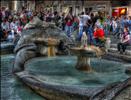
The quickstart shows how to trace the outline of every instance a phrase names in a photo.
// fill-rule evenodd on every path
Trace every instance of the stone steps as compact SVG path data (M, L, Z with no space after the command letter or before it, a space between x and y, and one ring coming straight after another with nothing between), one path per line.
M111 48L117 48L117 44L111 44ZM127 50L131 50L131 46L127 46Z
M109 47L108 52L114 53L118 53L119 54L118 50L116 49L118 48L110 48ZM124 52L126 53L122 55L126 55L131 56L131 50L128 49Z
M108 50L108 54L107 52L108 59L112 59L117 61L118 60L122 61L121 60L128 62L131 62L131 46L127 46L127 48L125 52L125 54L120 54L117 49L117 44L113 44L115 43L111 44L110 48Z
M108 60L120 61L121 63L121 60L127 62L131 63L131 55L127 55L116 53L114 53L108 52L105 57L105 58L110 59ZM108 57L106 57L106 56L107 56Z

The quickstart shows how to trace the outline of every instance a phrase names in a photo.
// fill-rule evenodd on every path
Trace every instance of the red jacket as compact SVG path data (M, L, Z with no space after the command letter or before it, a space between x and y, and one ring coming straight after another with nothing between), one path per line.
M94 33L94 35L93 33L94 38L104 38L104 30L102 29L97 29Z
M68 21L66 24L67 26L71 26L72 25L72 21Z

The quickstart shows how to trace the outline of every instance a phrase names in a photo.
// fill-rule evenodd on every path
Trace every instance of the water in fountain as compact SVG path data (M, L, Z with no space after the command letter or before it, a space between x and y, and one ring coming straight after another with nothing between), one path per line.
M75 66L76 62L76 57L50 57L48 58L35 58L29 61L25 64L26 70L27 71L31 74L35 75L39 78L45 82L46 82L49 84L54 84L67 86L70 85L74 86L76 85L79 87L91 87L102 86L115 82L119 82L124 80L130 77L123 72L125 71L124 64L116 62L105 60L95 58L91 59L91 65L95 71L90 73L77 70L74 66Z
M12 70L14 60L14 56L12 55L3 55L5 56L1 56L1 100L44 100L44 98L38 95L28 88L23 84L22 83L22 82L18 80L13 76L11 72Z

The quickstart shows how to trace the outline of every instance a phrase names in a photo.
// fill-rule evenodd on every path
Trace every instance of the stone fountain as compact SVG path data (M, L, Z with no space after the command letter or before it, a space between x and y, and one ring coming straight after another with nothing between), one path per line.
M55 47L59 44L59 40L58 39L48 38L46 39L39 38L35 39L32 39L32 42L33 40L35 44L38 45L39 48L41 44L43 47L46 46L48 50L46 51L48 51L47 55L48 57L52 56L56 56L56 52L54 51L56 51Z
M77 58L73 56L61 57L59 57L55 56L55 52L56 46L59 41L60 38L60 40L64 40L68 43L73 43L73 40L69 39L65 34L65 33L51 23L42 22L37 19L38 20L34 23L28 23L30 24L25 26L27 30L23 31L22 35L16 46L14 50L16 57L15 55L15 60L13 69L13 73L27 85L30 87L42 96L48 99L49 100L113 100L111 99L118 100L118 99L114 99L120 92L125 89L129 90L131 85L131 77L124 73L124 64L120 63L118 63L106 60L94 58L95 57L99 57L103 55L102 50L96 47L92 46L88 47L89 46L84 45L84 47L78 47L70 48L71 51L77 55ZM95 72L89 73L83 72L85 71L79 71L84 70L91 71L92 69L96 71ZM76 68L80 70L75 69L75 65L77 67ZM85 40L84 43L86 43ZM49 57L44 57L47 56ZM92 59L89 58L91 57Z
M104 55L104 51L102 51L99 47L91 46L87 46L87 37L85 32L84 31L82 37L81 42L81 46L79 47L75 47L70 49L77 57L77 61L76 68L80 70L88 71L92 71L92 67L90 65L90 58L96 57L100 57L100 56Z

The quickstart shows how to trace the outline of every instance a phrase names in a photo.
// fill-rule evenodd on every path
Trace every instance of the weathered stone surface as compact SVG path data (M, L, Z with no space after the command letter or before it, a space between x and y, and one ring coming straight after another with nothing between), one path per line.
M13 53L14 45L13 43L3 42L2 42L0 46L0 53L2 54L6 54Z
M118 52L117 48L109 48L109 50L108 51L112 53L118 53ZM131 50L126 50L124 55L126 55L131 56Z
M111 84L107 86L100 92L91 98L91 100L112 100L115 96L119 95L120 92L126 88L127 88L131 87L131 78L128 78L128 79L122 82L118 83Z
M23 30L22 33L22 34L14 50L14 53L16 53L16 56L14 66L14 72L21 71L25 70L24 69L24 66L23 66L25 62L26 61L31 58L37 56L37 52L38 53L42 55L47 55L47 45L43 44L38 45L40 44L35 43L35 40L38 40L39 38L45 40L49 38L52 38L58 40L58 41L62 39L63 40L68 43L72 43L74 41L70 39L69 39L63 31L59 28L54 25L56 24L43 22L41 20L36 17L35 17L32 22L30 22L25 26L26 27L24 28L28 30Z
M126 62L130 63L131 61L131 56L123 55L122 55L118 53L112 53L108 52L105 56L104 54L102 58L116 61L121 61L119 62L123 61L121 62Z
M36 46L35 45L34 43L27 43L29 44L24 44L14 48L14 52L15 54L20 50L26 47L32 46Z
M38 27L43 25L42 21L36 16L35 16L32 21L26 24L24 28L24 29L35 28L33 27Z
M131 66L129 67L127 67L125 71L125 73L130 74L131 74Z
M100 87L98 88L82 88L75 86L69 86L55 85L51 85L44 82L38 79L35 75L31 75L30 73L26 72L19 72L21 73L16 73L17 76L26 84L36 91L36 92L45 97L49 100L89 100L90 95L96 94L96 93L100 91Z
M111 100L121 93L125 88L130 88L131 84L131 78L128 78L128 79L124 81L119 83L115 83L108 85L104 87L96 87L92 88L94 87L83 88L76 86L69 86L57 85L53 85L46 83L46 80L45 82L41 80L37 77L35 75L31 75L31 74L25 71L24 72L16 73L17 76L26 84L38 93L44 97L45 97L49 100Z
M36 57L36 52L37 54L36 49L37 49L36 46L28 46L30 47L26 47L20 50L19 51L16 56L15 59L13 70L14 73L17 72L23 71L24 69L24 63L28 60L34 57Z
M130 86L126 88L120 92L120 94L113 98L115 99L112 100L131 100L131 86Z

